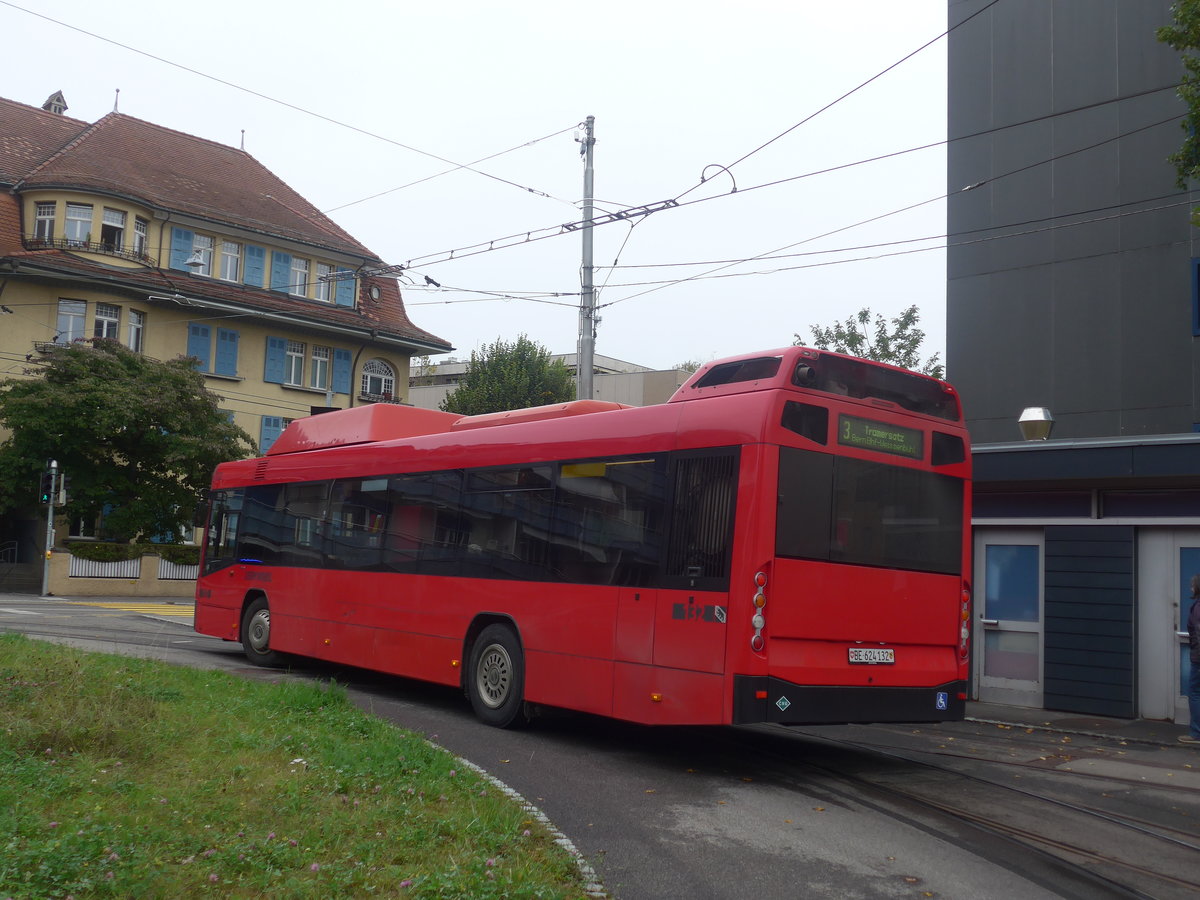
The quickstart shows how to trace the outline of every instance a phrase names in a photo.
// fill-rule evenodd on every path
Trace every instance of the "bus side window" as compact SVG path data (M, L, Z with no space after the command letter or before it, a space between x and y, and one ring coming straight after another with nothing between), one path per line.
M240 515L244 492L241 488L216 492L212 499L212 506L208 524L208 534L205 553L205 573L211 573L237 562L237 543Z
M381 569L384 537L387 530L388 510L388 478L359 478L335 480L330 494L329 523L325 549L326 565L331 568L358 570L376 570Z
M724 590L728 585L736 494L737 451L699 454L678 454L674 460L673 505L666 572L668 579L685 579L688 585L703 589Z

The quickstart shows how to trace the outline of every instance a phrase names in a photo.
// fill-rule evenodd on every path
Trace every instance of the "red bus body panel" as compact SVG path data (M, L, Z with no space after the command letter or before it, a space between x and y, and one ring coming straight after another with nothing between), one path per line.
M473 626L480 617L514 623L524 658L526 701L650 724L719 724L740 721L834 721L843 703L846 721L868 721L887 699L856 710L860 690L907 690L914 721L954 716L955 710L920 715L935 696L966 689L966 655L960 651L962 596L970 570L965 539L961 576L775 557L778 466L781 446L870 459L869 451L812 441L779 426L785 403L811 397L788 383L722 385L710 390L689 386L670 403L644 408L575 405L559 416L548 411L470 420L431 411L358 410L352 426L342 432L332 413L291 425L267 457L222 464L213 477L214 491L268 484L601 458L727 447L739 447L736 504L728 591L545 582L238 564L202 575L197 584L196 631L238 641L242 610L253 595L270 598L271 649L453 686L463 684ZM923 420L891 405L820 396L834 420L841 407L875 421L966 437L961 421ZM884 665L853 664L847 651L861 646L891 648L895 662ZM766 576L762 648L753 648L757 572ZM969 482L970 456L938 471ZM930 471L928 461L888 457L886 464ZM968 501L963 509L963 534L970 536ZM793 360L800 347L775 352ZM396 517L425 514L411 507Z

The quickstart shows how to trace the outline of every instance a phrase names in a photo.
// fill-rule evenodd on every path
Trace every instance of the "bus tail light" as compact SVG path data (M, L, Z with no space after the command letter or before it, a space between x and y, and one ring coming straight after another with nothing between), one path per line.
M961 596L959 657L964 661L968 658L970 640L971 588L965 580L962 585Z
M765 626L765 617L762 611L766 604L765 588L767 581L766 573L760 570L755 575L753 580L756 590L753 600L754 613L751 622L754 632L750 642L753 652L759 652L763 649L764 641L762 633Z

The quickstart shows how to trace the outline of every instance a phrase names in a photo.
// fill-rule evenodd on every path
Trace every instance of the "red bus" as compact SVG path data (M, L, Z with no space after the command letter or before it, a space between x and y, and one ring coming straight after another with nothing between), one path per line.
M479 718L492 725L513 726L543 705L650 724L811 723L950 720L963 717L968 673L970 455L958 397L948 384L898 368L808 348L792 347L706 364L664 404L637 408L591 400L474 417L380 403L293 421L263 458L224 463L215 472L195 611L195 630L241 643L252 663L277 666L292 656L316 658L463 688Z

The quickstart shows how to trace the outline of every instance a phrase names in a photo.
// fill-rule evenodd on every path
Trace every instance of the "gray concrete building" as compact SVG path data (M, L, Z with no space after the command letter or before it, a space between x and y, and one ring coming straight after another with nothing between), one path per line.
M1087 713L1187 721L1181 686L1188 666L1180 625L1188 604L1187 580L1200 569L1200 360L1196 232L1189 219L1200 195L1179 190L1169 156L1181 145L1180 57L1156 39L1156 29L1171 22L1171 0L949 0L947 376L961 393L975 449L975 624L973 690L979 699ZM1055 427L1049 440L1022 442L1016 421L1027 406L1050 409Z

